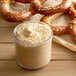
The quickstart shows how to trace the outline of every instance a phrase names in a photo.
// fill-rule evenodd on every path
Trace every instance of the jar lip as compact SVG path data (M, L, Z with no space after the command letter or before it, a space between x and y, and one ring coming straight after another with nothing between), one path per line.
M25 23L29 23L27 22L32 23L38 23L45 24L47 23L39 22L33 22L29 21L21 23L14 28L13 33L14 40L19 44L26 47L32 47L36 46L41 45L47 42L53 37L53 33L50 27L51 32L49 38L45 40L42 42L37 43L35 44L31 44L27 45L24 41L22 41L18 38L16 37L16 33L18 29L21 25L21 24Z

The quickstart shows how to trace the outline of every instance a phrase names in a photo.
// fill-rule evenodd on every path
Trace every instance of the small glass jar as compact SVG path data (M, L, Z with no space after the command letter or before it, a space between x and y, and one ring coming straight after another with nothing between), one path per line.
M47 65L50 61L51 57L51 53L52 39L53 34L51 30L50 38L49 36L48 39L40 43L39 43L32 45L26 45L26 43L20 40L16 37L16 33L20 25L18 25L14 30L13 34L15 41L16 55L16 63L21 67L25 69L39 69Z

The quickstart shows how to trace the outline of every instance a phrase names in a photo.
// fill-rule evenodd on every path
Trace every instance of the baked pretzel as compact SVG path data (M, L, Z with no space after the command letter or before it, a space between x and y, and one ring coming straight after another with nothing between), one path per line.
M76 18L74 19L69 23L68 30L73 41L74 40L76 43Z
M54 36L55 35L64 34L68 33L67 27L69 26L56 26L52 24L51 23L51 22L63 14L64 13L58 13L52 16L44 16L41 20L41 21L46 23L50 26L53 31Z
M9 9L11 4L11 0L1 0L1 17L7 21L12 22L20 22L28 18L34 14L35 14L32 9L26 10L28 11L24 10L20 12L12 11Z
M71 6L72 2L71 0L62 0L64 1L60 4L56 6L52 7L45 7L41 4L40 0L33 0L31 4L31 6L35 12L46 15L51 15L57 13L66 11L70 6Z
M76 2L73 1L71 6L69 10L69 13L72 19L76 18Z

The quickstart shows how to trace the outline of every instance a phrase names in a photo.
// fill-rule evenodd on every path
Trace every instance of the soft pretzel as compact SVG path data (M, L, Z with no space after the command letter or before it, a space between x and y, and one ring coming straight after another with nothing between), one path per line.
M40 0L33 0L31 4L31 6L35 12L46 15L51 15L57 13L66 11L66 10L71 6L72 2L71 0L63 0L62 3L56 6L52 7L45 7L41 4Z
M67 31L68 27L67 29L68 26L56 26L50 23L58 17L62 15L64 13L58 13L54 15L52 16L54 17L50 16L45 16L40 20L43 22L47 23L51 28L53 31L54 36L55 35L64 34L68 33L68 29Z
M10 3L11 5L10 1L12 0L1 0L1 17L7 21L12 22L18 22L22 21L26 19L34 14L35 14L32 9L26 10L28 11L24 10L20 12L12 11L10 9Z

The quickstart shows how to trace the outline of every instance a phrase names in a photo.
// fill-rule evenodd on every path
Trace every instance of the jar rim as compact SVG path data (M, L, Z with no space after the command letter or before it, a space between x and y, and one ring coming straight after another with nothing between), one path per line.
M47 37L49 38L41 42L35 44L31 44L27 45L26 42L23 41L16 37L16 33L18 29L21 25L21 24L28 23L28 22L31 23L37 23L44 24L48 25L48 24L41 22L33 22L29 21L21 23L14 28L13 33L14 40L19 44L26 47L32 47L36 46L41 45L47 42L53 37L53 33L50 27L51 32L49 37Z

